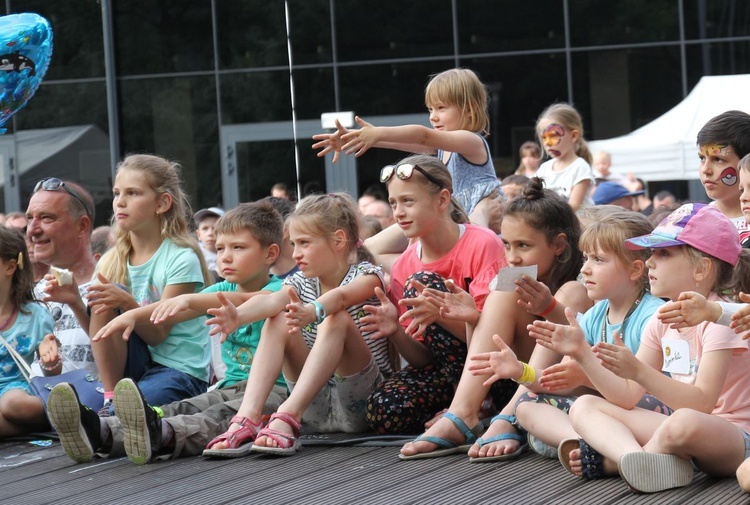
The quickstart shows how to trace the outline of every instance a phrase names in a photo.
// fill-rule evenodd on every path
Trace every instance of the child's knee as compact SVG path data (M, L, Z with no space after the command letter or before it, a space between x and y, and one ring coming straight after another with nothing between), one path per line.
M742 489L746 492L750 492L750 459L745 459L743 463L739 467L736 472L736 476L739 484Z

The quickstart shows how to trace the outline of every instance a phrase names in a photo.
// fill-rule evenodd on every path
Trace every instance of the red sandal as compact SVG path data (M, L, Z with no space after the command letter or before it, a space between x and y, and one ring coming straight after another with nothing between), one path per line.
M250 451L253 445L252 443L256 438L261 430L261 422L255 423L246 417L236 415L231 419L230 424L238 424L240 428L231 432L227 431L211 440L202 454L207 457L233 458L246 456ZM212 449L216 444L223 441L229 442L229 447L225 449Z
M287 456L294 455L297 451L301 449L301 443L299 439L299 431L301 427L301 423L294 418L291 414L282 412L276 412L270 416L269 424L276 419L283 421L291 427L293 431L292 436L288 433L272 429L267 426L260 431L257 436L264 436L276 442L276 447L253 445L250 451L254 452L280 456Z

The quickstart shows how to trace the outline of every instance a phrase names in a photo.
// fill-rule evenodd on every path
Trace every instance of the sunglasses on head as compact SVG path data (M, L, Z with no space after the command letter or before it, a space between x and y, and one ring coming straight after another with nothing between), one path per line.
M61 188L78 201L80 202L89 217L93 219L93 211L75 191L65 185L64 181L57 178L46 178L39 181L34 188L33 194L40 190L51 191L59 191Z
M398 179L407 180L411 178L415 170L421 173L427 180L443 189L444 189L444 185L426 171L417 165L411 164L403 164L399 165L390 165L386 166L381 170L380 177L380 183L386 183L393 177L394 173Z

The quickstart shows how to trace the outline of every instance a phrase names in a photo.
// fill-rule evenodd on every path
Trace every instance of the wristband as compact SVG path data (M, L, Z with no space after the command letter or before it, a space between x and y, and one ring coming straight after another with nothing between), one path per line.
M551 301L547 308L544 311L539 314L540 317L545 317L554 310L555 306L557 305L557 301L555 297L553 296Z
M50 372L55 370L62 364L62 360L60 359L57 360L54 365L50 366L48 366L44 364L41 358L39 358L38 363L40 367L42 370Z
M533 384L536 378L536 374L535 369L526 363L522 362L521 363L523 367L523 372L521 376L517 379L511 379L515 382L528 387Z
M327 316L325 309L321 303L316 300L310 303L314 306L317 320L316 319L316 324L321 324Z

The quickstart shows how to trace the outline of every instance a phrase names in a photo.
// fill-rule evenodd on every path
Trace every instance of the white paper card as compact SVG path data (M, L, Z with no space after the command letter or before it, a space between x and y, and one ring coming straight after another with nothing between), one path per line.
M663 366L662 370L666 372L680 374L690 374L690 350L688 341L677 339L661 339L663 354Z
M490 290L504 291L507 292L514 291L516 287L515 282L516 280L520 280L523 275L525 275L535 280L537 279L537 265L530 265L532 266L516 267L509 267L500 269L497 276L490 284Z

